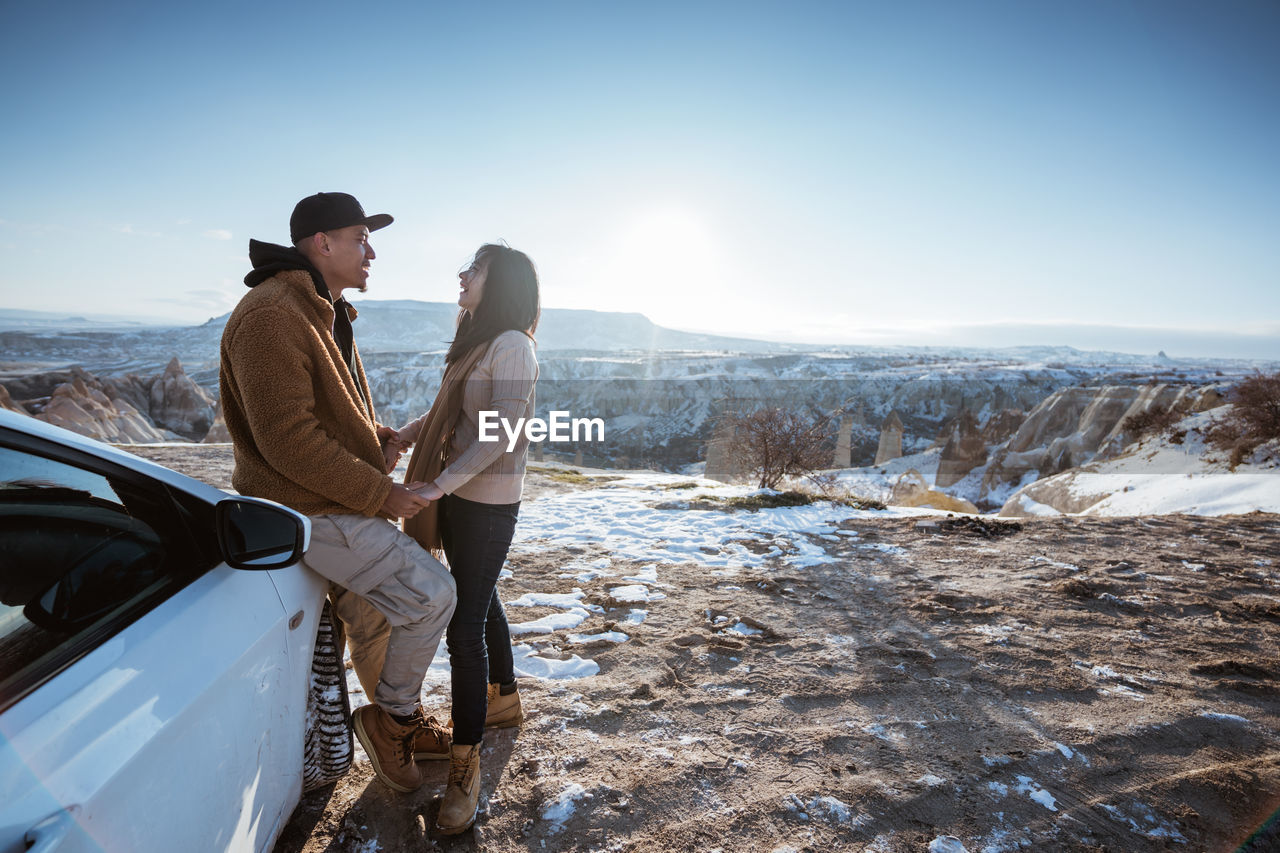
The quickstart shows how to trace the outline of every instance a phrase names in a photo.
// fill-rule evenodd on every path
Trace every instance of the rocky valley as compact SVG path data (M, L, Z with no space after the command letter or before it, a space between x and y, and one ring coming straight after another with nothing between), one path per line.
M833 469L868 467L915 454L932 453L927 485L961 497L978 509L998 509L1016 488L1119 453L1137 437L1123 425L1134 415L1172 407L1188 416L1221 405L1228 386L1264 364L1091 352L1051 346L1007 349L808 347L689 334L660 328L638 315L548 309L539 330L540 375L536 416L546 418L552 410L605 421L605 440L538 444L535 455L590 465L679 471L705 463L716 469L717 426L723 414L770 405L826 421ZM228 440L217 414L217 349L225 316L196 327L68 331L0 330L0 404L102 440L125 443ZM439 303L359 302L358 338L381 421L399 426L430 407L442 373L444 345L451 335L453 307Z

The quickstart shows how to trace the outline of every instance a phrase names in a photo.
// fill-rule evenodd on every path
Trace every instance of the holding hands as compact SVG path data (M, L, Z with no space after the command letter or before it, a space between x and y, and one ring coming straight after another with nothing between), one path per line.
M444 495L443 491L433 483L415 482L403 485L394 484L382 507L384 513L396 518L411 518L423 508ZM377 426L377 434L382 444L387 474L391 473L406 450L414 444L413 439L390 427Z
M394 469L405 451L413 444L412 440L402 436L399 432L392 428L380 425L377 429L377 434L382 444L386 473L391 473Z
M390 492L384 502L381 509L383 513L395 518L411 518L432 502L419 492L429 484L418 482L405 485L393 484Z

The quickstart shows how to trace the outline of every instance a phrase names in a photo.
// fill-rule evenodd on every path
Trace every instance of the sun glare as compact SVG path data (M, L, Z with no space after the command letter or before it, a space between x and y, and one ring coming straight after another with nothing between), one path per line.
M636 298L628 300L656 322L670 323L682 316L687 325L690 314L716 302L724 273L718 242L703 218L681 208L657 208L637 215L624 225L616 241L610 264L614 286Z

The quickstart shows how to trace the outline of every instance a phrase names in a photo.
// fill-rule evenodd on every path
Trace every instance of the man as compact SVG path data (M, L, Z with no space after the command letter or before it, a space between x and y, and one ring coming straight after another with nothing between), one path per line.
M420 694L423 679L455 606L455 584L448 570L389 520L411 517L429 503L410 488L393 482L389 475L400 449L394 430L378 425L351 326L356 311L342 296L348 290L364 291L374 257L369 234L392 223L389 214L367 216L356 198L344 193L318 193L297 203L290 221L292 248L250 240L251 271L244 280L251 289L232 312L222 337L220 370L221 404L236 456L232 484L242 494L271 499L311 516L313 537L303 563L332 582L331 599L347 631L357 672L372 704L356 709L352 723L378 777L395 790L411 791L423 783L414 757L450 758L449 733L421 711Z

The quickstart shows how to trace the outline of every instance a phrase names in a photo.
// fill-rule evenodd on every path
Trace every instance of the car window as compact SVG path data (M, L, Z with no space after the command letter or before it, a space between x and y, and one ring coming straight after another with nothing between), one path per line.
M0 446L0 708L4 707L114 634L217 562L211 548L212 524L193 524L192 508L178 503L163 484L105 463L95 470L20 448Z

